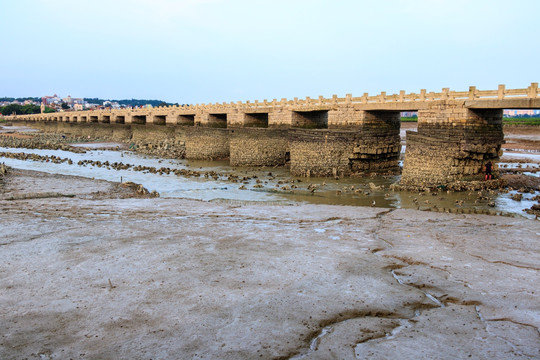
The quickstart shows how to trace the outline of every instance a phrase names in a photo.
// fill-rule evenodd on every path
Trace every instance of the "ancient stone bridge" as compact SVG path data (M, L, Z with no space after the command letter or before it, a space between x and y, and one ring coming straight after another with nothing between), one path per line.
M117 140L144 140L154 147L167 140L170 147L182 147L187 159L210 159L229 158L232 166L275 166L290 162L291 174L297 176L344 176L365 172L387 173L397 170L400 151L400 111L418 111L418 131L407 131L405 158L401 183L406 186L435 186L459 180L479 179L483 164L489 160L496 163L500 155L503 133L502 119L503 109L540 109L539 83L532 83L527 89L507 89L501 84L497 90L479 90L471 86L468 91L451 91L446 88L441 92L400 93L355 97L349 94L343 98L337 96L299 99L191 105L135 109L65 112L6 117L10 119L47 123L55 122L62 131L78 132L77 128L94 131Z

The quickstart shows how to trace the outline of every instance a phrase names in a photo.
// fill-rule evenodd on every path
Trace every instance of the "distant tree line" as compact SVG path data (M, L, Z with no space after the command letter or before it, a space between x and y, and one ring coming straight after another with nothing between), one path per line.
M540 115L538 114L524 114L506 115L505 113L504 117L507 118L540 118Z
M16 115L37 114L41 113L41 107L33 104L22 105L16 104L11 104L6 106L0 107L0 114L5 115L11 115L15 113ZM56 111L50 107L45 107L44 113L51 113Z
M149 104L154 107L159 106L167 106L175 104L165 102L161 100L156 100L134 99L112 100L101 99L99 98L84 98L85 101L92 104L102 104L106 101L115 102L122 106L133 106L131 107L139 106L143 106Z
M15 102L13 101L23 102L27 100L29 100L40 103L42 99L39 97L26 97L22 98L4 97L0 97L0 102Z

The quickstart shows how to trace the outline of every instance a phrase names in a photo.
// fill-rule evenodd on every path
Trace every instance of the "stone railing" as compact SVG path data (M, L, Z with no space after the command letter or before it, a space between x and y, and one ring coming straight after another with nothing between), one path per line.
M418 93L407 93L403 90L397 94L387 95L385 91L377 95L370 95L366 92L360 97L353 97L350 93L343 97L333 95L330 99L322 96L315 98L307 97L303 99L295 98L291 100L284 98L280 100L246 101L186 105L163 106L151 108L118 109L113 110L109 109L95 110L96 114L110 113L114 114L129 113L140 115L151 113L158 115L174 112L183 113L193 113L206 112L213 113L248 112L255 110L260 112L269 111L273 109L296 108L312 108L323 110L340 106L371 104L377 106L405 104L411 105L425 103L432 101L457 100L507 100L540 99L540 90L537 83L531 83L530 87L519 89L506 89L505 85L499 85L497 90L479 90L475 86L471 86L468 91L455 91L445 88L440 92L427 92L424 88ZM65 114L79 113L82 111L69 111ZM48 115L52 116L62 114L62 112ZM95 112L86 110L81 112L95 113ZM47 114L37 114L33 117Z
M343 97L339 97L335 94L330 98L325 98L321 96L314 98L307 97L304 99L295 98L291 100L284 98L280 100L274 99L271 101L266 100L250 102L251 101L241 102L242 101L221 104L217 103L176 106L182 110L205 109L216 111L220 109L241 108L277 107L292 106L328 106L352 103L359 104L382 103L411 102L418 102L444 100L499 100L521 98L530 98L534 99L540 97L540 90L537 83L531 83L530 87L519 89L506 89L505 85L499 85L497 90L478 90L475 86L471 86L468 91L454 91L444 87L441 92L427 92L424 88L418 93L412 93L406 94L404 90L397 94L387 95L385 91L377 95L370 95L366 92L360 97L353 97L350 93Z

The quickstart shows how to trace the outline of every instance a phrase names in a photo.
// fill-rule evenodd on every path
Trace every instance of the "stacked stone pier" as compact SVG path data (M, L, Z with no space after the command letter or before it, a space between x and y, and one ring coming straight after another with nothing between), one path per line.
M460 180L475 180L480 178L483 165L488 161L497 163L503 141L502 109L540 109L538 83L532 83L528 88L508 89L502 84L495 90L479 90L471 86L468 91L455 91L429 92L422 90L418 93L381 94L372 96L366 93L359 98L351 95L300 99L190 105L136 109L64 112L45 114L10 116L6 119L26 121L43 128L74 133L88 133L123 141L135 141L149 147L164 147L173 153L189 159L229 159L232 166L272 166L289 164L292 176L347 176L360 173L386 173L399 171L400 143L400 111L418 111L418 132L407 132L405 159L401 182L406 187L443 185Z
M483 175L482 169L484 164L490 161L495 165L501 154L501 146L504 141L502 121L503 109L474 109L466 107L466 101L445 101L438 104L432 104L427 108L418 111L418 132L407 132L406 139L407 146L402 175L401 184L407 187L430 187L444 185L457 181L466 180L481 180Z

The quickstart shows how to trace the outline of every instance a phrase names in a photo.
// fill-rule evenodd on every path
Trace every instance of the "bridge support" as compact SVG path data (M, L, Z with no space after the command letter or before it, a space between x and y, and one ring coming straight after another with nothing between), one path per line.
M446 101L437 103L430 103L426 109L418 111L418 132L407 131L406 140L406 151L401 184L406 187L434 187L442 185L446 185L459 180L483 180L482 167L489 160L495 165L499 158L503 137L502 119L503 109L467 109L464 101Z
M211 160L226 159L230 157L229 134L227 129L216 128L197 126L199 127L185 127L185 138L186 158L196 160Z
M356 111L352 114L355 119L355 125L350 124L342 129L335 127L331 130L323 129L290 129L289 134L289 140L291 164L291 174L295 176L348 176L352 174L366 172L381 173L398 172L398 162L401 148L399 135L400 127L400 113L396 111ZM331 118L335 119L340 114L333 113Z
M126 126L122 123L118 123L118 116L115 121L111 124L110 129L112 131L111 136L111 140L116 141L126 142L131 141L132 137L132 135L131 126Z
M288 160L288 131L284 129L248 128L236 128L230 131L230 162L231 166L271 166L284 165Z

